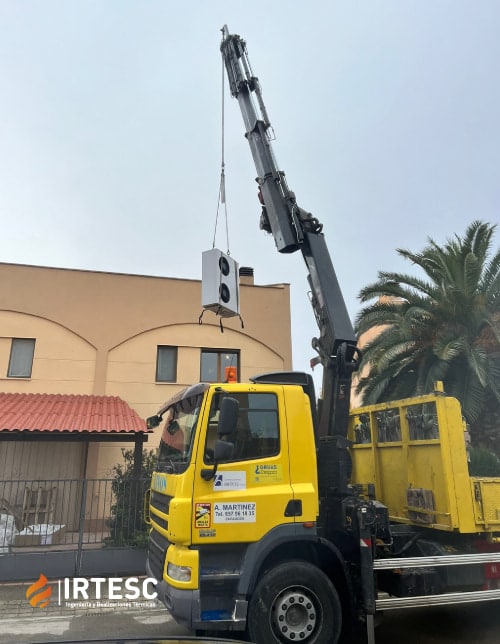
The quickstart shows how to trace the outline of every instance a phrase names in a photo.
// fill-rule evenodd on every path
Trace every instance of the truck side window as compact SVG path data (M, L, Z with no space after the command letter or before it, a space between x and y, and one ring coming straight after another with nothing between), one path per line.
M234 444L232 461L246 460L264 458L278 454L280 449L279 438L279 423L277 399L274 393L251 393L231 393L231 397L238 399L239 409L236 431L231 440ZM205 462L211 463L213 458L213 444L215 436L214 422L210 420L205 448ZM212 405L211 418L216 417L215 410L220 403L220 396L215 396Z

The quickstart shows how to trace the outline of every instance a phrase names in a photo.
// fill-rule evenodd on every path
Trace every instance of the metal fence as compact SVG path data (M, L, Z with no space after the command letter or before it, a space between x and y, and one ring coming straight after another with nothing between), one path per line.
M0 553L21 552L26 550L65 549L97 548L105 546L129 546L142 547L146 541L147 527L144 521L144 495L149 485L149 479L126 479L97 479L0 480Z

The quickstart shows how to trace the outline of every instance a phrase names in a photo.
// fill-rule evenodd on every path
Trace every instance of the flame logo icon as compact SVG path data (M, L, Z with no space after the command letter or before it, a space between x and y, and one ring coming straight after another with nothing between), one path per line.
M50 599L52 592L52 587L48 585L48 580L44 574L40 574L39 579L27 588L26 593L26 598L32 607L44 608L50 603Z

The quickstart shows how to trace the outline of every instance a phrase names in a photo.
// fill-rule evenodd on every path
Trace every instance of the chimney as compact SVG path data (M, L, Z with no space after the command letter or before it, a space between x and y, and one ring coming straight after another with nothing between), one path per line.
M239 269L240 285L254 285L254 268L241 266Z

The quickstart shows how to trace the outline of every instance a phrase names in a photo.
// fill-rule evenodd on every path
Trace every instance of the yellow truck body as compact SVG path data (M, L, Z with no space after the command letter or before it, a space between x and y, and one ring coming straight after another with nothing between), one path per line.
M500 478L469 476L467 434L458 400L437 391L430 395L358 408L351 411L349 437L352 442L353 482L361 486L365 494L372 494L387 507L391 521L464 534L481 533L494 533L500 529Z
M349 635L359 610L370 616L380 607L411 606L417 596L423 596L426 604L500 598L500 478L469 476L465 426L458 401L440 391L425 396L351 410L348 437L317 436L308 384L276 383L270 375L269 382L196 384L169 400L151 422L164 422L156 468L148 497L150 526L147 575L157 579L157 594L177 622L194 631L253 631L254 642L280 641L337 642L342 631ZM344 468L353 486L343 496L337 493L335 473ZM389 593L389 599L379 600L377 592Z

